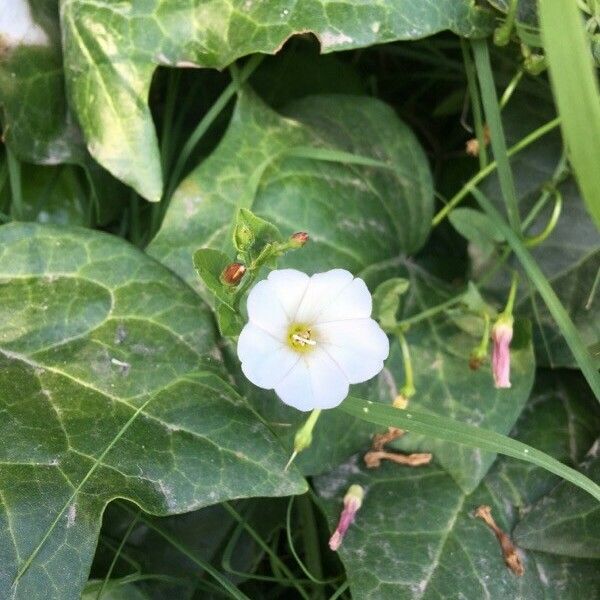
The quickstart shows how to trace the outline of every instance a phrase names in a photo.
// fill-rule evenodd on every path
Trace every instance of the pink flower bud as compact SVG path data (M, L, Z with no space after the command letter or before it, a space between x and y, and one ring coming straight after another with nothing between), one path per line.
M493 343L492 360L492 368L495 386L497 388L511 388L510 375L510 345L513 335L513 316L500 315L492 329L491 335Z
M291 247L295 248L299 248L305 245L309 241L309 237L308 233L304 232L295 232L290 238L290 243Z
M338 550L349 527L353 522L357 513L361 506L364 495L364 491L361 486L354 484L348 490L344 498L344 507L337 527L329 541L329 548L334 551Z

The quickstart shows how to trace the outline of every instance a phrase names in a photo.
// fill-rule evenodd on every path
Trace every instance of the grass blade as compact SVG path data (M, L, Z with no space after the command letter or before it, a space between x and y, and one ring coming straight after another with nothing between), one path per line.
M509 158L500 113L500 108L495 87L487 43L485 40L474 40L472 44L481 92L481 96L487 122L490 132L490 139L495 160L497 164L500 186L506 206L510 224L514 230L520 231L520 220L516 190L509 162Z
M561 121L563 134L569 153L570 161L587 207L597 226L600 227L600 188L598 184L597 170L600 157L600 96L589 45L584 28L583 20L577 3L570 0L539 0L539 14L543 41L548 61L550 77Z
M501 454L526 461L541 467L559 476L586 491L600 501L600 487L584 475L542 452L523 443L498 433L435 415L419 411L398 409L392 406L373 402L350 396L340 405L343 411L365 421L386 427L395 427L442 440Z

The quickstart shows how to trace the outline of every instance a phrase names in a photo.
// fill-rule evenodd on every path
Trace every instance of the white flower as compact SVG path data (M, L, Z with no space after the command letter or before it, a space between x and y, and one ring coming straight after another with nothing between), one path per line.
M349 385L365 381L379 373L389 352L389 343L386 335L377 323L371 318L372 298L363 280L342 269L336 269L310 276L296 269L272 270L267 279L256 284L249 294L247 305L249 320L240 334L237 349L245 376L253 383L262 388L274 390L284 403L303 411L332 408L340 404L348 396Z

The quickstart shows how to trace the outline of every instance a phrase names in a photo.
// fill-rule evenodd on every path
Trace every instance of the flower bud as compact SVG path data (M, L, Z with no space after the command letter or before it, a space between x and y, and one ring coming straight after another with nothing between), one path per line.
M226 285L233 286L237 286L240 282L246 271L246 267L240 263L235 262L228 265L223 271L220 277L221 281Z
M241 223L236 226L234 233L234 244L238 251L243 252L247 252L253 245L255 241L255 236L253 232L247 224Z
M496 388L510 388L510 345L513 335L513 317L503 313L498 318L492 328L491 336L493 341L492 362L492 371Z
M469 368L473 371L477 371L481 366L485 360L487 356L487 344L485 348L480 345L473 349L469 357Z
M290 248L298 248L302 247L309 241L309 237L308 233L304 232L297 232L290 236L289 243Z
M340 547L344 537L349 527L353 522L357 513L361 506L364 496L364 490L360 485L352 484L343 499L344 507L339 522L335 531L329 541L329 546L331 550L335 551Z

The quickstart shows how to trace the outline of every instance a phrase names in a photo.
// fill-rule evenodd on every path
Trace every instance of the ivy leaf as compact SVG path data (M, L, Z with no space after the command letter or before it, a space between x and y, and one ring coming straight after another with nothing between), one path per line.
M538 550L554 554L587 558L600 558L600 505L586 494L565 482L561 482L558 486L531 508L515 529L515 536L520 546L527 549ZM594 481L600 481L600 460L598 456L600 440L596 440L581 470Z
M488 258L492 252L496 243L504 241L503 237L497 230L494 225L486 214L480 211L469 208L457 208L450 213L449 219L454 228L466 239L479 247L482 252L482 259Z
M238 208L248 208L276 225L285 237L299 230L308 232L311 239L306 246L279 259L279 266L297 268L310 273L341 267L358 274L395 260L403 253L417 250L424 242L429 232L433 205L432 183L426 157L410 131L387 106L370 98L343 96L314 96L293 105L286 112L295 118L284 118L268 108L252 93L244 92L239 98L230 126L219 146L183 183L173 198L160 232L146 250L207 296L192 268L190 257L200 244L233 255L231 237ZM319 472L338 463L369 440L374 426L357 423L335 410L325 412L315 430L311 452L304 452L297 463L308 472ZM295 429L304 419L300 413L283 405L272 392L256 392L255 402L277 433L291 446ZM342 153L377 159L390 167L384 168L286 156L286 152L299 148L316 147ZM361 395L368 395L371 386L361 387Z
M528 323L517 320L511 350L511 389L494 389L490 365L485 363L477 372L469 369L469 354L483 332L483 321L476 337L470 335L442 313L412 326L406 334L413 365L416 393L410 400L409 406L502 433L508 433L524 407L533 385L535 365ZM398 442L398 448L433 452L439 462L465 491L470 492L476 487L494 461L495 455L415 435L409 433ZM410 287L403 306L403 317L408 318L446 300L447 296L441 283L421 269L409 263L406 267L406 274L410 281ZM404 379L404 368L399 344L394 343L386 366L398 388ZM388 394L379 399L390 404L393 400L393 396Z
M471 516L474 509L483 504L492 506L492 514L499 526L509 533L519 516L513 504L514 494L527 495L527 477L508 481L504 479L503 465L514 460L501 457L478 487L471 493L464 492L437 464L413 469L387 463L376 470L365 470L356 457L330 473L315 478L314 482L332 531L341 510L341 500L350 484L361 484L366 491L365 500L339 551L347 573L353 597L401 600L455 598L475 599L486 598L526 598L551 597L555 590L560 590L560 600L600 594L600 562L527 551L523 557L525 572L523 577L517 577L505 567L498 542L482 521ZM534 395L514 430L533 432L547 443L539 448L548 453L558 445L563 448L573 441L574 432L565 427L549 433L543 426L555 417L556 401L545 389Z
M0 597L78 597L87 577L104 508L115 496L130 499L148 512L161 515L188 511L230 498L301 493L306 486L297 473L283 473L287 457L261 420L222 379L225 374L217 349L211 313L177 277L133 247L109 235L85 230L18 224L0 227L0 409L3 413L0 476L0 546L1 550Z
M363 47L389 41L421 38L446 29L468 36L487 34L491 25L491 14L475 6L473 0L410 0L400 5L393 0L353 0L334 8L322 0L304 0L291 4L286 0L278 0L267 3L242 0L193 3L185 7L163 0L157 3L99 4L93 0L68 0L62 7L62 24L69 95L85 134L86 141L95 159L117 177L130 185L149 200L158 201L162 192L162 178L156 134L146 102L153 72L157 65L223 68L239 57L253 53L275 53L292 34L313 32L320 41L323 52Z

